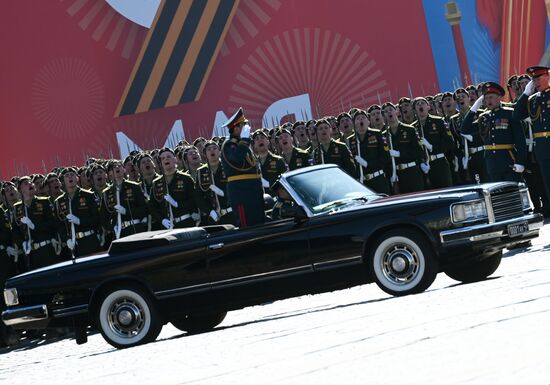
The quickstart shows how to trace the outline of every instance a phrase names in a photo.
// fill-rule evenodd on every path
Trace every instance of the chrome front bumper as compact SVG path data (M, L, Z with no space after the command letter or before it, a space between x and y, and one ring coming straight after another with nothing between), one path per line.
M543 226L544 219L541 214L531 214L500 222L480 224L455 229L440 231L440 238L441 244L445 246L467 242L478 242L496 240L504 238L508 238L508 243L527 238L529 239L537 236L540 228ZM508 232L508 226L522 222L528 222L528 231L516 237L510 238Z
M37 306L23 307L12 309L6 310L2 312L2 319L5 325L12 326L22 324L34 323L38 322L38 323L46 321L48 318L48 309L46 305L35 305Z

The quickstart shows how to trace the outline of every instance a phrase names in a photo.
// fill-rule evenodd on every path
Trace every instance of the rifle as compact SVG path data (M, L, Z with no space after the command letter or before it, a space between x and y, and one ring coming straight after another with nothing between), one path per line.
M430 164L430 156L428 148L424 145L423 144L425 154L426 162L426 163L429 167ZM420 127L420 130L421 138L425 139L424 131L423 129L424 125L419 118L418 122ZM431 182L429 177L429 173L425 174L425 178L426 186L427 187L431 185Z
M72 222L70 222L71 234L71 238L73 246L72 250L70 248L71 252L72 260L75 261L76 257L74 253L74 249L76 246L76 235L75 224ZM67 202L69 210L69 214L73 215L72 214L72 210L71 199L67 192Z
M356 130L355 135L356 137L357 153L359 157L362 157L361 152L361 142L359 136L359 134ZM360 178L359 180L362 185L364 181L364 175L363 166L360 164L359 163Z
M395 159L393 156L389 156L391 157L392 165L392 176L390 180L393 194L399 194L399 187L398 182L397 169ZM391 128L388 128L388 141L390 149L391 150L393 150L392 136L391 132Z
M115 229L115 235L116 239L119 239L121 234L122 227L122 221L121 214L118 210L117 213L117 225ZM120 190L119 186L118 186L115 181L116 200L116 204L119 205L121 204L120 197Z

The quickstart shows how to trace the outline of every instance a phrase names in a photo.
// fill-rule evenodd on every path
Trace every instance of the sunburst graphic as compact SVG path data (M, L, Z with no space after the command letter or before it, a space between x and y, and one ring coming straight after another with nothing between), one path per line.
M309 94L314 117L336 114L353 106L363 108L380 100L387 100L389 93L383 74L372 57L358 44L338 33L326 30L305 28L286 31L270 39L260 46L249 56L236 77L229 100L232 104L227 110L233 110L240 106L244 107L248 118L259 123L266 108L276 100L306 93ZM313 118L308 116L297 116L298 119Z
M33 82L31 93L31 102L33 114L43 127L50 133L61 139L72 139L84 137L92 131L103 116L105 108L104 87L97 74L93 68L81 59L73 58L60 58L52 61L43 67L36 76Z
M78 22L78 25L82 30L90 32L92 39L99 43L104 45L109 51L116 52L126 59L128 59L138 52L147 30L132 22L116 12L105 0L60 0L67 4L65 9L68 15L75 18Z
M263 27L270 22L274 13L279 10L282 4L280 0L241 0L220 51L222 56L226 56L230 54L232 50L238 49L244 46L247 40L255 37Z
M472 76L474 83L486 81L494 81L498 82L500 79L500 47L494 44L493 43L487 29L475 30L475 37L473 40L473 54L471 66L473 70ZM462 82L458 82L460 85Z

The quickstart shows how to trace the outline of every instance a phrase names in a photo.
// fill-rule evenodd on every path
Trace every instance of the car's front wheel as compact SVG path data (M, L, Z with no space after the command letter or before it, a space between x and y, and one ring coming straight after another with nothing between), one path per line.
M100 300L99 309L97 313L97 324L103 337L108 343L117 348L127 348L153 341L159 334L162 328L163 324L154 303L146 292L138 287L125 287L119 286L106 291Z
M178 329L190 333L199 333L209 331L213 329L223 321L227 313L228 312L211 312L213 313L192 314L176 318L169 321Z
M400 296L417 293L424 291L432 284L438 274L438 263L433 254L432 248L424 237L418 232L407 229L397 229L385 233L379 238L373 248L369 259L370 271L377 285L384 291L395 296Z
M502 257L502 251L499 251L491 256L475 262L464 265L452 266L446 269L445 270L446 275L455 280L465 283L469 283L481 281L485 279L496 271L500 264Z

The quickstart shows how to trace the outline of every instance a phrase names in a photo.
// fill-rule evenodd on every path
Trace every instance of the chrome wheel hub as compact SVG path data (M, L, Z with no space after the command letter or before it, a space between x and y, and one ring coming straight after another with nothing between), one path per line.
M386 251L382 260L382 270L385 278L394 284L401 285L407 284L414 280L418 274L420 263L420 259L414 249L413 249L407 245L398 244L400 245L394 245Z
M109 319L108 320L110 329L120 337L125 338L130 338L139 334L143 329L145 322L145 314L141 304L131 298L121 298L111 304L108 315Z

